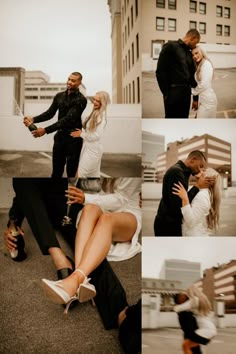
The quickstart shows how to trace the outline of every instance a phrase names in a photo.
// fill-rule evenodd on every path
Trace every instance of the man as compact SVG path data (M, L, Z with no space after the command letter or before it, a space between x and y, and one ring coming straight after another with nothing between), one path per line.
M200 42L200 35L198 31L194 29L190 29L187 33L184 38L176 41L170 41L164 44L157 63L156 76L160 89L163 95L165 111L165 118L188 118L189 114L191 99L191 87L195 87L197 85L194 77L195 68L191 53L191 49L195 48L196 44ZM198 97L193 97L193 109L197 109L198 103Z
M189 202L191 202L201 188L208 188L209 184L213 182L212 180L208 178L203 181L205 182L199 182L188 191L188 184L190 175L196 175L203 170L206 165L206 159L204 155L201 151L197 150L190 152L185 161L180 160L166 171L163 179L162 196L154 223L154 228L155 236L182 236L181 226L182 222L182 217L181 210L182 202L180 198L172 193L172 189L175 183L181 182L188 193Z
M47 111L33 118L29 117L24 117L24 124L28 127L30 124L43 122L53 118L58 110L58 121L55 123L50 125L45 128L39 128L31 132L35 138L57 131L54 137L54 141L52 161L53 166L52 177L62 177L65 165L68 178L69 177L74 177L77 171L82 144L82 138L74 139L70 134L71 132L82 128L81 116L87 104L87 100L79 90L79 86L82 81L82 75L78 72L73 72L69 77L67 83L67 90L59 93L54 98L52 104Z

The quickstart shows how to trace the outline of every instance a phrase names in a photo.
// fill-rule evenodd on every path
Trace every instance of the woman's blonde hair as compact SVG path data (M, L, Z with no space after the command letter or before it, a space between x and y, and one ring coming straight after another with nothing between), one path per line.
M106 110L107 106L110 102L110 98L109 94L105 91L100 91L95 94L98 95L101 101L101 105L99 109L93 109L91 113L85 120L83 123L83 127L85 130L88 123L89 121L89 125L88 130L92 132L96 130L97 125L99 125L102 121L104 118L106 121Z
M213 70L214 70L214 69L213 65L211 61L208 57L205 52L200 46L197 46L193 49L197 49L200 50L200 51L202 55L202 59L199 64L195 62L196 72L196 76L198 81L202 80L201 79L201 68L203 64L206 61L204 60L208 60L212 66ZM213 74L214 76L214 73Z
M197 297L199 302L198 305L198 311L200 315L204 315L205 316L209 314L211 310L211 306L210 302L207 297L197 286L193 285L190 286L190 287L186 289L186 294L190 299L193 298Z
M216 229L219 223L220 210L221 194L221 177L219 173L215 170L212 168L207 168L205 172L205 178L210 177L216 178L215 179L215 181L213 185L208 188L209 189L210 199L210 208L209 213L207 217L208 228L212 230L212 229Z
M114 193L114 185L117 179L118 178L102 178L102 190L107 193Z

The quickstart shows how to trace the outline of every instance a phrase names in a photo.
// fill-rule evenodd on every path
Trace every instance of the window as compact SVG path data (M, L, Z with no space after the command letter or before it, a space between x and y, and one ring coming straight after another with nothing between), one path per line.
M138 16L138 0L135 0L135 13L137 19Z
M199 33L202 34L206 34L206 23L202 22L200 22L199 25Z
M197 2L195 1L190 1L190 12L192 13L196 13L197 11Z
M230 8L226 7L224 9L224 17L226 18L230 18Z
M135 103L135 83L133 79L132 83L132 87L133 99L133 103Z
M168 8L172 10L175 10L176 8L176 0L168 0Z
M140 79L141 78L137 77L137 103L140 103Z
M176 30L176 19L168 19L168 31L170 31L175 32Z
M34 99L32 100L38 99L38 96L25 96L25 99Z
M195 21L190 21L190 23L189 28L192 29L197 29L197 22Z
M133 28L133 22L134 24L133 19L133 5L131 8L131 28Z
M130 71L130 48L128 51L128 68Z
M139 58L139 34L137 34L136 37L136 57L138 61Z
M134 64L134 43L132 43L131 49L132 47L131 51L132 63L132 67Z
M165 19L161 17L157 17L156 20L156 30L160 31L164 31L165 21Z
M152 43L152 58L154 59L158 59L159 57L160 51L161 53L162 46L164 42L165 41L157 40L153 40Z
M165 0L156 0L156 7L161 8L165 8Z
M39 89L36 87L26 87L26 91L36 91Z
M128 16L128 37L130 34L130 20Z
M222 25L218 25L217 23L216 28L216 35L218 36L222 36Z
M224 26L224 36L230 36L230 26Z
M131 84L129 82L129 103L131 103Z
M202 14L206 14L206 3L200 2L199 7L199 13Z
M216 16L218 17L222 17L223 15L223 10L222 6L216 6Z

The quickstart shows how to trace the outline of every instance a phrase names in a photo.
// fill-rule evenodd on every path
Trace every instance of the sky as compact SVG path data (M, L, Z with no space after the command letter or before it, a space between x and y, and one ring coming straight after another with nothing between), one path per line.
M201 271L216 265L229 262L231 260L236 260L236 238L230 237L219 237L221 238L213 237L214 238L206 237L198 237L184 238L174 237L170 238L142 237L142 277L158 278L162 266L165 259L180 259L189 261L200 262L201 264Z
M68 0L64 1L56 0L0 0L0 40L1 46L0 67L22 67L28 70L39 70L45 72L50 78L50 82L66 82L70 72L79 71L83 74L83 84L87 87L87 95L92 95L101 89L107 91L111 94L112 76L111 61L111 20L109 8L106 0Z
M186 120L184 124L180 123L179 119L176 120L172 119L142 119L142 130L165 136L165 144L179 140L187 138L191 138L196 135L200 136L204 134L209 134L226 141L231 143L232 161L232 179L236 182L236 163L233 162L236 160L236 119L190 119Z

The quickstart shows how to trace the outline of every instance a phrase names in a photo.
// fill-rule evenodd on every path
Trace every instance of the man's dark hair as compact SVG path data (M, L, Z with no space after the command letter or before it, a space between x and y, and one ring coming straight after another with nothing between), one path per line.
M79 72L72 72L72 75L79 76L81 81L82 81L82 74Z
M204 160L206 163L206 158L203 152L199 150L193 150L195 151L191 151L187 157L187 159L190 159L194 157L199 160Z
M199 31L195 29L190 29L186 34L186 36L189 36L193 38L198 38L200 41L200 36L201 38Z

